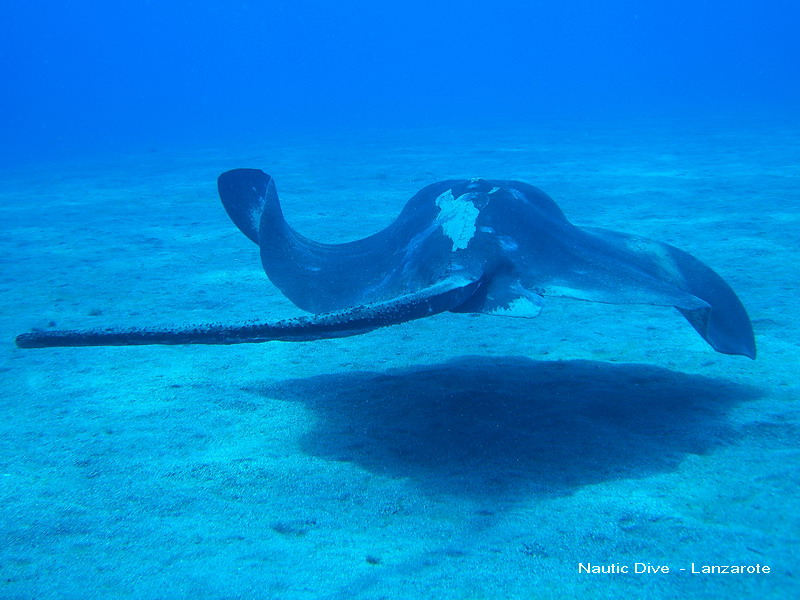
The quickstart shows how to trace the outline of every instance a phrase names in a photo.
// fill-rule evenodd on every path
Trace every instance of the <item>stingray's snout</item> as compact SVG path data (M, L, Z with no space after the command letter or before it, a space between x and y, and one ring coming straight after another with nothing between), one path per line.
M473 179L459 183L452 188L453 196L457 198L466 193L489 193L492 189L492 185L486 180L479 178L473 178Z
M473 191L488 192L492 190L492 185L487 181L483 179L479 178L473 178L467 185L467 191Z

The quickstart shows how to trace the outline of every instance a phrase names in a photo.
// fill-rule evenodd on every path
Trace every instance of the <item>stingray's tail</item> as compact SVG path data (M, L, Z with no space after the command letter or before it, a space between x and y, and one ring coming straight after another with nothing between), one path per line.
M178 345L199 344L222 345L276 341L308 341L357 335L383 327L418 319L450 310L459 306L469 299L481 284L480 280L472 281L460 278L450 278L426 289L385 302L325 314L302 317L271 323L216 324L155 328L32 331L16 337L17 347L25 348L150 345Z
M138 328L125 329L121 328L34 331L16 336L16 346L23 348L159 345L187 345L191 344L224 345L282 340L287 341L304 341L332 337L343 337L365 332L370 329L359 328L359 324L353 323L344 328L342 323L330 322L323 326L314 323L307 317L273 323L210 324L170 327Z

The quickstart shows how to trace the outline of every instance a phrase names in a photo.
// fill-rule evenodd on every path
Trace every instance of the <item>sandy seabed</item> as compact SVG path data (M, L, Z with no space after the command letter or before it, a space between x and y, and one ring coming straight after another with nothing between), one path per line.
M0 341L0 597L7 598L576 598L800 598L800 416L798 412L800 228L800 129L771 124L678 126L641 123L618 127L387 131L154 152L3 171L0 186ZM215 178L227 168L259 167L274 176L288 222L310 238L333 243L364 237L388 225L415 191L436 180L476 176L527 181L549 192L574 224L619 230L671 243L707 262L735 288L753 319L759 353L757 360L716 354L671 308L600 305L550 298L536 320L445 314L347 339L218 347L151 347L19 350L13 336L33 328L271 320L299 313L264 276L255 246L232 225L216 197ZM691 574L691 565L769 565L770 574ZM629 566L630 573L580 573L587 566ZM671 573L634 573L636 563L669 566Z

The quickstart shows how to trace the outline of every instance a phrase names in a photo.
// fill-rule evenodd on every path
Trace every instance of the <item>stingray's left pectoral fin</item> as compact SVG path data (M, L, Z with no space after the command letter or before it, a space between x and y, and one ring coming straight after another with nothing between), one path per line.
M331 313L301 317L272 323L210 324L191 326L123 329L117 328L82 330L53 330L35 331L20 335L16 339L17 347L25 348L150 345L231 344L276 341L306 341L359 335L376 329L449 311L467 301L481 285L481 281L455 277L443 281L420 291L383 302L355 307Z
M263 212L268 209L280 211L277 193L272 177L257 169L245 169L241 168L228 171L221 174L218 179L218 191L224 207L234 224L249 238L258 245L259 237L260 222Z

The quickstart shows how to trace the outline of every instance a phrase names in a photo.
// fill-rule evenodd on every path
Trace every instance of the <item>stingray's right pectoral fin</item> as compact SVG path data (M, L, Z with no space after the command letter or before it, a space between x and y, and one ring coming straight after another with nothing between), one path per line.
M35 331L17 336L16 343L19 348L43 348L48 347L213 344L220 345L274 341L306 341L359 335L376 329L449 311L467 301L481 285L481 281L456 277L450 278L417 292L386 301L325 314L301 317L273 323L213 324L190 326L124 329L114 328L83 330L61 330Z
M670 245L634 235L596 228L583 228L600 245L594 246L598 257L602 252L610 266L613 262L625 267L616 269L617 274L628 273L630 286L619 294L620 298L640 296L645 304L661 304L675 307L687 320L709 345L721 353L746 356L752 359L756 358L756 346L751 322L743 305L731 287L713 270L695 257ZM639 274L649 278L649 282L640 278Z

